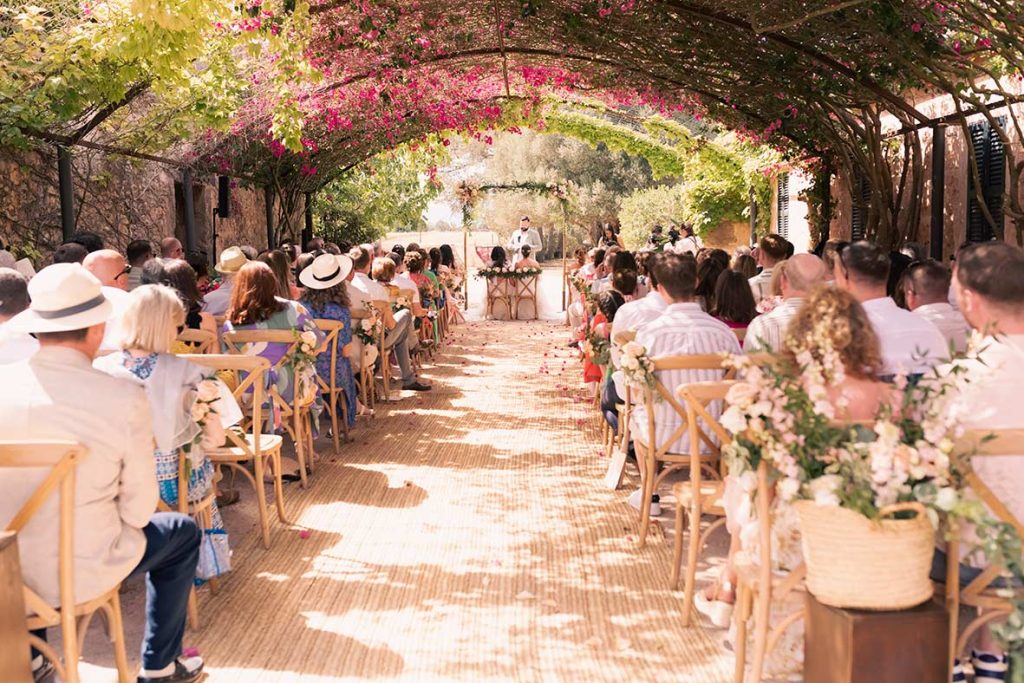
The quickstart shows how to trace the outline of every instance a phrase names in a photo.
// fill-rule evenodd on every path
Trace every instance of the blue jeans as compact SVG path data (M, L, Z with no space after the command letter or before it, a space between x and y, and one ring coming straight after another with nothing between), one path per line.
M143 531L146 538L146 548L142 558L129 577L146 575L147 596L146 601L146 623L142 649L142 667L151 670L161 669L169 665L181 654L183 637L187 615L187 603L197 567L202 533L191 517L178 513L155 513ZM46 630L32 632L46 641ZM40 654L33 649L33 657Z
M932 567L930 573L930 579L940 583L945 583L947 574L947 554L942 550L936 549L933 556ZM980 575L983 570L960 563L959 572L959 587L964 588ZM1019 582L1012 578L1000 576L993 580L990 586L998 588L1003 588L1019 586Z

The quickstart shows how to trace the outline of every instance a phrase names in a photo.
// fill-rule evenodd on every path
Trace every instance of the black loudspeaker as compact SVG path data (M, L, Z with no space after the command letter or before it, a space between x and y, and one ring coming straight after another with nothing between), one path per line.
M218 202L217 213L220 218L230 218L230 179L226 176L218 176Z

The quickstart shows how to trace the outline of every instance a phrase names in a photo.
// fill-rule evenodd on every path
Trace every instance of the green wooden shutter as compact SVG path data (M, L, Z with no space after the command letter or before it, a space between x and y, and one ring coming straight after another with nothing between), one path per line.
M980 198L976 190L970 165L967 167L968 183L967 241L972 242L990 241L994 236L993 228L986 220L980 208L983 200L997 225L1003 221L1003 200L1005 189L1005 154L1002 141L988 121L980 121L969 126L973 152L977 161L983 192ZM1001 127L1005 119L1001 118L997 121Z
M777 231L780 236L788 239L789 233L789 201L790 197L789 180L789 173L780 173L777 182Z

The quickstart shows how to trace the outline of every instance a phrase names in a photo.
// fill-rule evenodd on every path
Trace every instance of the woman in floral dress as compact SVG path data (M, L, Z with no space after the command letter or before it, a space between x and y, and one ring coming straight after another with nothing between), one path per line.
M226 428L240 421L241 413L230 392L204 368L169 353L178 332L185 324L185 310L175 289L160 285L142 285L131 292L128 304L120 320L120 351L98 358L94 364L97 369L142 385L149 401L155 439L156 472L161 500L174 511L179 506L178 474L180 453L184 450L189 453L190 467L187 501L198 504L213 493L214 467L203 451L224 444ZM223 530L223 522L215 499L210 508L212 530Z

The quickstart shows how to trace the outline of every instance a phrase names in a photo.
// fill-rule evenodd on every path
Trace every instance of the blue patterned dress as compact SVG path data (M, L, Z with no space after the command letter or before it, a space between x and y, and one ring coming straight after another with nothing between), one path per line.
M337 321L344 324L338 335L338 354L336 368L336 385L344 390L345 398L348 410L348 422L350 427L354 426L357 410L356 398L357 394L353 369L349 358L342 355L341 348L353 341L353 336L350 309L333 302L329 302L320 310L304 300L303 304L313 318ZM318 375L326 381L330 379L330 356L326 352L317 357L316 366Z

